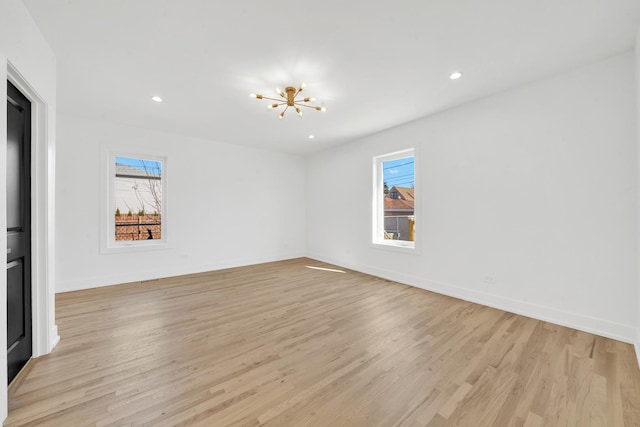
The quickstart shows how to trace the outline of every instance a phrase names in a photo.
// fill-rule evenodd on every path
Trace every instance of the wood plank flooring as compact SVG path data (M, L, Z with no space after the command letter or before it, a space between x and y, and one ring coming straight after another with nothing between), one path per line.
M10 393L8 426L162 426L185 425L220 426L474 426L523 427L546 426L640 426L640 374L632 345L417 289L307 259L299 259L194 275L60 294L57 298L57 320L62 340L51 354L33 361L29 371ZM333 268L344 272L313 269L306 266Z

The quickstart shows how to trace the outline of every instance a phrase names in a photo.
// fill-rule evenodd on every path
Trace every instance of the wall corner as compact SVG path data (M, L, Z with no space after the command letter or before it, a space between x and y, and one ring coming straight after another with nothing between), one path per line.
M637 286L636 309L636 325L635 350L640 368L640 26L636 34L635 52L636 100L635 104L636 124L636 171L637 175L636 190L636 215L637 219L636 224L636 280Z

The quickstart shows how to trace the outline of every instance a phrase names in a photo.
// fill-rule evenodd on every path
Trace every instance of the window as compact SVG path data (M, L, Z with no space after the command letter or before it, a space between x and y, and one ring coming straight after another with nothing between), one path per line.
M108 153L108 201L106 210L107 220L107 229L105 235L106 244L102 249L116 249L128 247L153 247L166 242L165 217L166 206L164 202L166 185L165 172L166 160L160 157L145 155L135 155L120 153Z
M373 162L374 174L373 221L372 240L373 244L414 250L416 246L416 215L417 207L416 203L415 182L416 170L414 148L397 152L374 157Z

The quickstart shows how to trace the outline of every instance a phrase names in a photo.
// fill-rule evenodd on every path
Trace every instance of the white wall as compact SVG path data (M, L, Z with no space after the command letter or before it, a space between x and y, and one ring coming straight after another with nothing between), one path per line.
M56 228L58 236L57 292L205 271L303 256L305 252L305 183L304 160L299 156L243 147L58 114L58 207ZM167 192L163 197L167 206L166 227L170 248L152 251L102 254L100 250L100 220L101 198L107 196L99 192L101 175L101 147L115 145L140 154L150 153L166 156ZM203 222L195 227L189 224L194 220Z
M29 91L28 95L36 94L42 103L31 106L40 115L33 121L36 127L32 136L34 147L32 174L34 190L32 194L35 209L33 221L34 243L33 251L35 271L33 275L34 345L34 355L46 353L55 345L57 335L54 319L54 295L53 291L54 263L53 254L54 230L48 227L49 221L53 221L54 200L53 195L54 172L53 155L55 151L56 95L56 64L54 55L29 14L19 0L3 0L0 4L0 90L6 97L6 83L10 64L12 68L11 77L22 82ZM0 102L0 163L5 171L6 159L6 101ZM6 177L4 171L0 176L0 230L6 230ZM0 342L6 349L6 292L0 292ZM6 387L0 387L0 420L5 420L7 413L7 398ZM6 352L0 352L0 374L0 384L6 384ZM6 231L1 231L0 236L0 254L6 260ZM6 273L0 276L0 289L6 289Z
M612 337L630 342L634 335L637 309L636 254L636 134L634 106L634 55L629 53L576 69L496 95L311 156L307 163L307 234L308 252L311 257L420 287ZM415 188L422 212L416 223L421 246L421 255L409 255L371 247L372 157L410 147L418 148L419 178ZM486 276L495 277L495 283L486 283ZM470 69L465 78L474 78Z
M637 34L635 50L636 59L635 63L636 77L636 102L635 109L636 113L637 137L637 146L638 182L637 195L638 209L638 237L637 242L638 258L637 267L638 281L636 314L637 312L636 327L635 352L640 366L640 28Z

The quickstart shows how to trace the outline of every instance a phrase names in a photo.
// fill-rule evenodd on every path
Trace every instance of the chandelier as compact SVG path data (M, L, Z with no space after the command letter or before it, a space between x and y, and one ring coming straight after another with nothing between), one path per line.
M308 104L315 101L315 98L311 97L300 98L296 99L306 86L307 85L303 81L297 90L295 87L289 86L285 88L284 92L278 88L276 88L276 94L280 96L280 98L272 98L253 93L249 95L253 98L270 100L276 102L267 105L267 109L274 109L286 105L283 111L279 114L279 118L283 119L286 112L290 107L295 110L298 115L302 117L303 113L300 107L304 107L314 109L322 112L327 111L325 107L316 106Z

